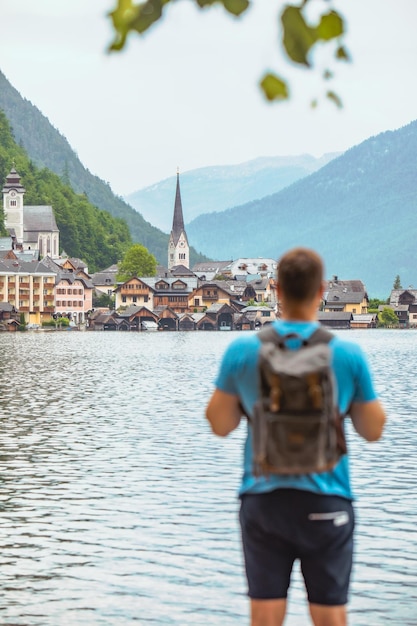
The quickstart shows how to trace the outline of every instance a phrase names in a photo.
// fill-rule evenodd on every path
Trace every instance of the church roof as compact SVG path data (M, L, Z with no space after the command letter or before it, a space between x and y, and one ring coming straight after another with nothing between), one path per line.
M58 229L53 211L52 206L28 206L24 205L24 223L25 239L27 238L26 234L41 232L51 232L55 231L58 232Z

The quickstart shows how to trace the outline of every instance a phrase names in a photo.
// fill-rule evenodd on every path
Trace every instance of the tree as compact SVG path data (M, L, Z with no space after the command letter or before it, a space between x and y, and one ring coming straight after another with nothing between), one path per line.
M394 311L390 307L385 307L378 315L379 325L386 327L391 326L398 326L399 322L398 318Z
M154 256L150 253L146 247L140 244L134 244L126 252L118 269L117 280L123 282L134 276L155 276L157 266L157 262Z
M393 285L393 289L402 289L401 280L400 281L400 276L397 274L394 281Z
M343 37L345 33L345 22L341 14L333 9L319 13L316 23L311 24L307 15L307 9L313 6L313 0L299 0L299 4L293 1L283 5L279 13L281 31L281 41L284 54L288 60L308 69L313 69L312 54L316 46L325 42L332 42L332 61L349 61L349 56L343 44ZM128 35L133 32L143 34L162 17L168 4L173 4L175 0L147 0L135 4L132 0L116 0L116 6L109 15L113 23L115 38L110 47L110 51L118 51L124 48ZM290 97L288 81L283 77L268 71L260 81L260 86L267 100L283 101ZM226 11L237 17L245 13L251 4L251 0L191 0L200 10L216 4L222 4ZM342 104L340 97L329 87L324 95L340 108ZM331 64L320 75L327 82L333 78L334 73ZM316 106L317 102L313 100L312 106Z

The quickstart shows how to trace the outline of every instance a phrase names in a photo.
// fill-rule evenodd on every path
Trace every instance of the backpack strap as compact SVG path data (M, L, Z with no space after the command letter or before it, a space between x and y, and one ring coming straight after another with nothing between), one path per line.
M290 333L286 335L281 335L277 332L272 324L269 324L258 333L259 338L263 343L268 342L272 342L280 347L284 348L287 340L293 338L297 338L301 339L297 333ZM323 343L327 344L333 339L334 335L329 331L320 325L312 334L308 339L302 341L303 346Z

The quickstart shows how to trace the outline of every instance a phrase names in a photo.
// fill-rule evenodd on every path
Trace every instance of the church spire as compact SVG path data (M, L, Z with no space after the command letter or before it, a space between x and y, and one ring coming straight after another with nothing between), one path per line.
M185 230L180 189L179 176L179 171L177 168L177 174L176 191L172 229L170 235L168 247L168 270L178 265L182 265L189 269L189 246Z
M185 231L183 215L181 196L180 190L179 177L179 170L177 167L177 174L176 193L175 200L173 221L172 226L172 234L174 239L177 242L181 234L181 233Z

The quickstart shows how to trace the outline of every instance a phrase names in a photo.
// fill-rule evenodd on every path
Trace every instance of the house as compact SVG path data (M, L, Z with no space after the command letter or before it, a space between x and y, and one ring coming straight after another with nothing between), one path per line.
M154 305L153 299L154 289L149 285L147 280L135 277L133 277L120 284L114 289L115 297L115 307L117 311L122 307L146 305L152 309Z
M258 302L262 302L267 303L272 306L275 306L277 302L276 288L276 284L275 279L270 276L258 276L253 280L248 281L247 286L252 288L255 293L255 300Z
M227 284L223 282L222 284L212 281L214 282L207 282L195 288L188 298L188 306L190 310L203 312L214 304L230 304L231 298L235 293L230 291Z
M274 310L268 306L265 305L261 306L248 306L242 309L241 313L245 315L250 321L254 328L259 328L266 324L271 323L276 320L276 314Z
M200 330L204 328L210 330L214 329L219 330L234 330L234 315L236 311L233 307L228 304L216 303L210 306L205 312L204 317L196 323L196 327Z
M10 303L19 313L24 313L25 323L40 324L44 321L49 321L55 310L55 286L56 274L42 262L26 262L10 259L0 259L0 302Z
M351 312L339 311L319 311L318 314L318 321L323 325L330 328L335 329L349 329L351 326L351 322L353 318L353 314Z
M87 267L80 259L64 259L54 260L48 256L43 259L43 264L50 268L56 274L55 285L55 313L59 316L66 317L75 324L85 324L88 314L92 309L92 299L94 286L87 272Z
M153 308L156 309L160 307L168 307L178 314L186 313L189 309L189 300L191 295L194 291L198 284L198 278L194 275L189 276L179 277L172 276L165 278L147 278L143 279L153 288Z
M226 261L217 261L201 262L194 265L192 269L195 274L203 281L213 281L218 276L223 276L223 270L232 263L231 259Z
M117 264L110 265L110 267L99 272L97 272L91 275L91 280L96 291L104 294L110 296L112 296L117 283L116 278L118 272L118 268Z
M359 328L363 329L376 328L378 319L377 314L352 314L352 319L350 324L350 328L354 329Z
M118 313L118 317L120 320L124 320L128 322L128 330L134 330L141 331L139 330L157 329L159 320L158 316L148 308L143 306L130 306L125 310Z
M160 306L154 308L153 312L158 316L159 320L159 329L166 331L174 331L179 329L180 314L178 314L171 308L167 306Z
M349 312L353 314L366 314L368 310L369 299L364 284L359 280L340 280L337 276L333 276L333 278L326 284L323 296L323 305L322 307L324 312Z
M232 262L227 266L222 268L222 274L229 277L235 278L239 276L255 275L259 274L263 276L267 275L276 278L278 262L275 259L259 257L260 258L240 258Z

